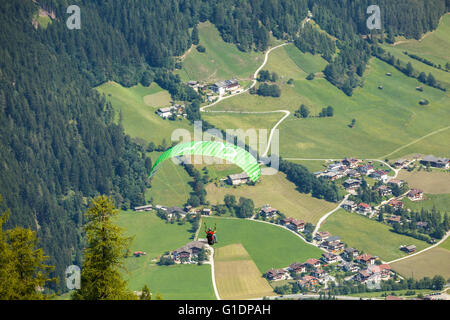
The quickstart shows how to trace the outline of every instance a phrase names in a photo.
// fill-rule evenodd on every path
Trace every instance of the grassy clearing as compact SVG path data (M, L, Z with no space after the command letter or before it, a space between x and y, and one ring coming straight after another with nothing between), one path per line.
M125 274L130 290L140 290L147 283L153 293L161 293L164 299L215 299L211 277L211 270L209 265L188 265L158 266L155 259L166 251L171 251L184 245L189 241L193 234L190 230L191 224L180 225L176 224L167 224L156 216L155 212L145 213L138 213L131 211L121 212L118 217L117 224L125 229L127 235L135 237L130 251L144 251L148 254L137 258L133 256L129 257L125 260L125 266L129 272Z
M364 87L357 90L351 99L336 89L324 79L316 79L312 81L301 80L295 81L295 88L299 93L303 93L309 101L318 108L331 104L335 110L334 118L321 119L315 118L296 120L287 120L280 125L281 147L281 154L286 157L325 158L329 157L340 158L350 155L365 158L376 158L388 153L437 129L445 127L444 120L449 118L448 108L444 108L449 101L445 94L435 89L430 89L420 95L416 89L417 81L406 77L386 64L373 58L370 63L370 72L366 79ZM424 108L418 105L419 100L428 95L427 100L432 101L429 108ZM352 130L347 126L352 119L356 119L356 125ZM386 72L390 72L394 75L390 77L384 76ZM378 89L378 85L383 85L383 90ZM415 152L421 152L420 148Z
M309 195L298 192L294 184L286 179L285 174L280 172L270 176L263 176L260 182L254 186L243 185L235 188L229 186L223 187L219 187L213 184L209 184L206 188L207 192L207 198L212 204L223 203L224 195L229 194L234 195L238 199L241 197L251 198L254 202L256 207L260 207L268 203L279 210L287 216L305 220L309 222L315 223L326 213L334 208L336 204L314 198Z
M438 27L435 31L427 33L420 41L412 39L405 41L395 46L395 47L418 55L432 61L436 64L440 64L444 67L447 62L450 62L450 14L445 14L442 18Z
M450 157L450 150L448 147L448 141L450 141L450 128L448 129L434 134L414 143L409 146L402 149L390 155L389 158L394 159L403 157L403 156L417 153L419 151L423 154L432 154L439 155L442 157Z
M222 299L248 299L274 295L273 290L262 276L256 265L251 259L244 247L240 244L234 244L215 249L215 265L216 283L218 288L219 294Z
M198 164L193 166L195 166L197 170L201 170L205 167L206 167L208 171L207 172L208 176L213 180L220 179L224 178L231 174L235 174L243 172L241 168L233 164L228 164L224 163L222 164L216 164L212 165ZM211 158L204 157L204 160L210 159L212 161L218 158L215 158L211 159Z
M418 255L391 264L391 267L400 274L405 277L412 277L419 279L426 276L431 277L435 275L441 275L447 280L450 276L450 251L441 247L436 247Z
M405 207L415 211L420 211L422 208L428 210L432 210L434 206L438 211L445 212L450 212L450 194L425 194L425 200L419 201L412 201L405 197L403 200Z
M413 188L417 188L422 190L426 193L433 194L439 194L450 193L450 173L440 171L425 172L427 171L414 171L410 172L403 170L399 172L398 178L407 181L409 185Z
M328 167L326 167L326 162L324 161L316 161L310 160L312 161L293 160L288 160L291 162L299 164L305 167L311 172L323 171L324 170Z
M198 24L200 44L206 48L206 52L202 53L198 52L194 46L183 60L183 68L177 72L183 81L192 80L214 82L220 80L229 79L234 77L240 79L247 79L251 78L254 72L263 61L263 54L260 52L242 52L233 44L224 42L215 26L208 22Z
M149 87L145 87L140 84L130 88L126 88L115 82L107 82L96 88L101 94L105 94L106 99L110 101L116 113L116 118L117 122L121 111L123 120L122 123L126 133L133 137L140 138L147 142L153 141L159 145L164 138L169 144L173 130L178 128L185 129L190 132L194 131L187 120L175 121L164 120L154 113L158 106L171 104L168 98L168 93L154 83Z
M267 140L271 129L284 115L284 113L279 113L257 114L242 114L220 113L204 113L202 116L203 119L216 127L224 128L225 130L230 129L235 129L233 130L241 129L245 131L250 130L258 130L255 134L259 135L259 130L264 129L268 130L267 131Z
M123 211L118 215L117 224L125 229L128 236L136 236L131 247L131 251L144 251L148 254L139 258L131 257L127 259L127 265L133 270L151 262L152 259L156 258L167 251L176 249L189 242L193 234L190 230L193 226L189 223L182 225L168 223L157 217L155 212L145 212Z
M178 265L166 266L148 265L134 272L129 280L129 288L132 290L141 290L146 283L152 292L161 294L164 300L216 300L212 284L211 273L211 265Z
M153 203L168 206L181 206L186 202L189 197L190 192L192 192L192 188L189 183L193 181L193 180L186 172L182 166L174 164L171 159L167 159L161 166L152 178L151 188L146 189L145 198L148 200L153 197ZM149 154L154 164L161 153L157 152L154 152Z
M450 237L448 238L444 241L444 242L439 245L439 247L446 249L450 251Z
M389 261L401 257L408 255L398 248L402 245L408 245L413 244L417 246L417 250L419 251L427 247L427 243L410 237L394 233L389 226L380 223L362 216L355 213L350 213L342 209L328 217L321 227L321 231L329 231L331 234L340 236L342 241L349 246L362 250L366 253L378 256L385 261Z
M307 243L292 233L279 227L269 224L250 220L210 217L206 217L201 220L209 226L217 225L217 229L218 243L214 246L216 250L232 244L241 244L245 249L258 268L261 275L271 268L279 268L288 266L291 263L296 261L303 262L310 258L317 258L321 256L321 250ZM204 233L200 232L200 237L203 237Z
M294 86L278 82L282 89L281 98L266 98L246 93L224 101L215 106L215 110L265 111L283 109L294 111L303 103L309 107L312 115L316 115L322 108L330 105L334 107L335 116L331 118L319 118L297 119L292 116L285 120L280 126L281 155L285 157L326 158L342 158L348 156L354 156L364 158L377 158L389 153L438 129L448 126L450 111L447 107L449 101L448 94L433 88L427 88L423 93L414 89L420 84L416 79L408 78L391 66L377 59L371 59L366 73L364 88L358 88L350 98L321 77L310 81L303 79L306 72L299 67L307 68L308 63L295 63L294 60L314 59L321 61L321 57L305 55L291 44L271 52L266 69L277 72L282 79L294 78ZM424 139L423 143L417 143L411 146L417 152L433 150L437 154L448 152L448 148L442 140L431 146ZM431 102L427 107L422 107L418 103L423 98ZM348 126L352 119L356 119L356 125L352 130ZM412 152L405 147L397 156ZM386 77L387 72L392 73L392 77ZM383 86L383 90L378 89L379 84ZM287 55L290 60L283 60ZM430 140L438 137L430 136ZM321 69L316 67L314 71Z

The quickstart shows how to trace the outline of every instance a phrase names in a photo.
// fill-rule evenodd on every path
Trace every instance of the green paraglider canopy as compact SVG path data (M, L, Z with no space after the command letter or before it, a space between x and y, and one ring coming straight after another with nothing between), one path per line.
M199 155L217 157L231 162L239 166L249 177L253 182L257 181L261 175L261 171L256 159L248 152L244 149L232 144L213 141L192 141L194 142L182 143L177 145L165 151L157 160L152 167L149 177L153 176L163 161L170 158L187 155Z

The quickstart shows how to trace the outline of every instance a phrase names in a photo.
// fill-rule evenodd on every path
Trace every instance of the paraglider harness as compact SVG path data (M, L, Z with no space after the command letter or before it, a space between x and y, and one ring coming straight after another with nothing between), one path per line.
M205 222L205 231L207 235L207 240L209 245L213 245L216 242L215 239L214 235L216 231L216 224L213 232L210 227L208 230Z

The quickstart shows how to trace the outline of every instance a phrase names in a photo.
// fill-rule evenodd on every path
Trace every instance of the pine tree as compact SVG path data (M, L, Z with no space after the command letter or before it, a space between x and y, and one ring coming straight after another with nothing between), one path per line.
M91 205L85 215L86 221L84 228L86 234L87 246L84 252L84 259L81 277L81 288L72 295L73 300L129 300L138 298L134 294L127 289L127 282L123 280L119 268L124 269L123 264L123 258L125 253L131 242L131 238L127 238L122 235L123 230L114 224L112 220L118 213L114 206L112 200L105 196L98 196L91 201Z
M192 42L194 45L198 45L199 43L199 35L197 26L196 24L193 28L191 36Z
M142 289L140 297L140 300L152 300L152 295L147 285L146 283Z
M54 296L43 293L44 286L50 282L54 282L57 280L49 277L49 273L54 270L54 267L43 263L50 258L45 255L43 250L37 247L39 241L35 232L29 229L18 227L8 230L5 233L2 228L9 218L9 211L0 214L0 300L40 300L52 298ZM0 195L0 204L2 200Z

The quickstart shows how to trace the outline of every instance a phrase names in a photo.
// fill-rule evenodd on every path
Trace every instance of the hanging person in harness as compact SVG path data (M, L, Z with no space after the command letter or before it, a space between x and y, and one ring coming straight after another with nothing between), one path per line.
M213 232L211 228L207 228L206 223L204 223L205 227L205 231L207 238L209 246L210 245L214 245L212 244L217 243L216 228L216 224Z

